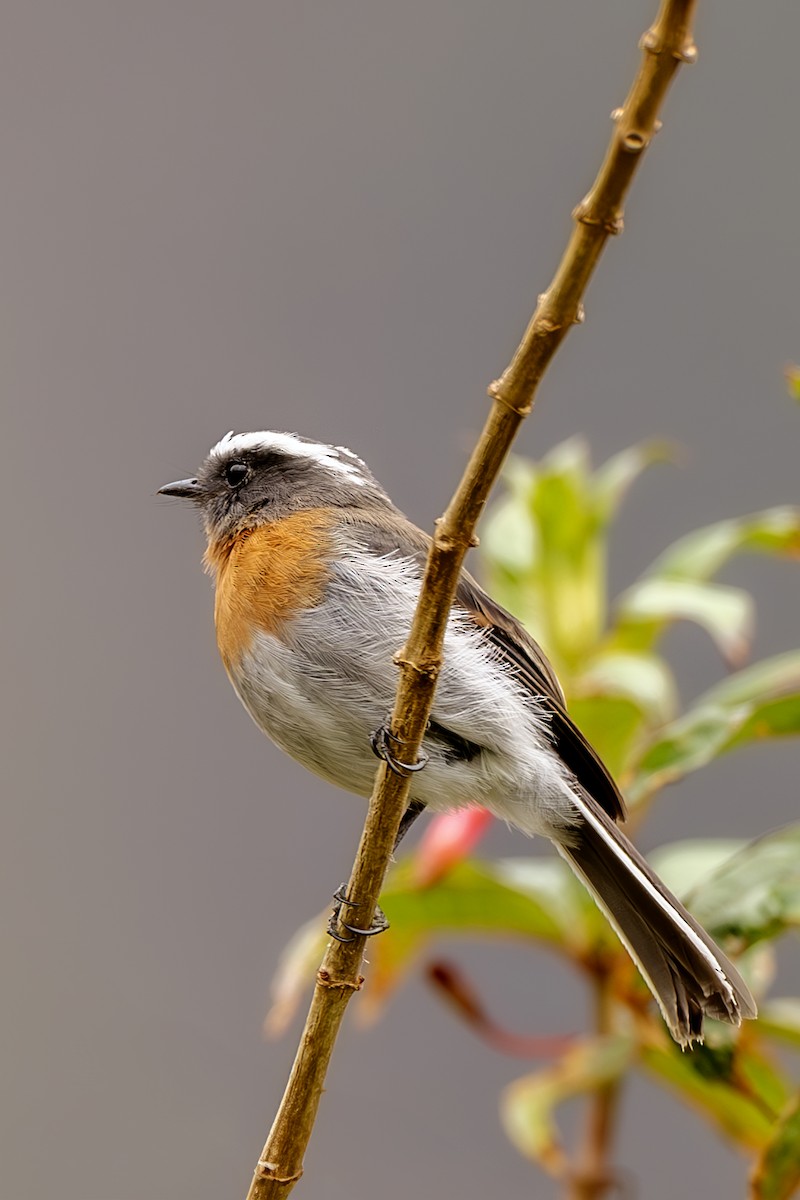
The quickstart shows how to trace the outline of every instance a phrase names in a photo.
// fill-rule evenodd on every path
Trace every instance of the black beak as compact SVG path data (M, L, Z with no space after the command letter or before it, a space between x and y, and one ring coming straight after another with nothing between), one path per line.
M181 480L165 485L158 489L158 494L194 500L199 500L203 494L203 490L197 478Z

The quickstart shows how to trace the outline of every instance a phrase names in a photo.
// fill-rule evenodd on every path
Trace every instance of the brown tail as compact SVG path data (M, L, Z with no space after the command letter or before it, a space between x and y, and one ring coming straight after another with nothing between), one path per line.
M589 889L631 955L657 1001L673 1038L685 1048L702 1039L704 1014L739 1026L743 1018L756 1017L756 1005L743 979L706 932L662 883L641 855L610 818L585 792L576 797L584 822L573 831L570 845L558 845L558 850Z

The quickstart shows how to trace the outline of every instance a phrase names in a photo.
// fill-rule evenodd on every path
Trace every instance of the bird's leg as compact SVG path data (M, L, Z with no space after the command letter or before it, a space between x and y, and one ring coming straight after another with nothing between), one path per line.
M400 822L392 853L394 856L400 843L416 820L424 811L426 807L424 802L417 800L411 800Z
M328 924L328 934L341 942L353 941L353 937L344 937L338 929L341 910L344 905L355 909L360 905L347 897L346 884L342 883L333 895L334 905ZM412 799L401 820L393 849L394 854L403 838L415 821L425 809L426 805L421 801ZM377 906L373 922L369 929L359 928L341 920L341 926L354 936L373 936L389 928L389 923L382 910Z

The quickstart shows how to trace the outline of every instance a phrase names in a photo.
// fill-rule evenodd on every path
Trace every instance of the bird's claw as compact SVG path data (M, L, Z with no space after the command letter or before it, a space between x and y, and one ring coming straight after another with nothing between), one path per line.
M366 929L358 927L341 920L340 914L343 906L358 908L360 904L349 899L346 890L346 884L342 883L333 894L334 904L327 928L330 936L342 943L352 942L356 936L370 937L381 933L389 928L389 922L380 907L376 906L374 917L371 926ZM343 936L339 931L339 926L354 936Z
M392 732L387 721L370 735L370 744L375 755L385 761L393 772L403 778L422 770L430 758L425 751L421 750L417 761L412 764L401 762L392 750L391 746L401 747L406 744L404 740Z

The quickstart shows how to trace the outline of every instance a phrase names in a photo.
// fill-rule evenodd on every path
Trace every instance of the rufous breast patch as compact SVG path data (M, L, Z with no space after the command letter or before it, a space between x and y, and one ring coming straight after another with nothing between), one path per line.
M206 566L216 575L215 620L218 647L227 669L237 665L250 645L257 629L278 636L282 627L299 612L315 605L321 600L327 575L331 543L332 513L327 508L300 511L280 520L264 524L240 534L225 544L209 545L205 557Z

